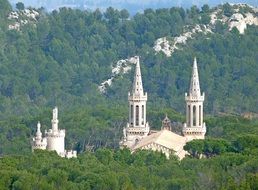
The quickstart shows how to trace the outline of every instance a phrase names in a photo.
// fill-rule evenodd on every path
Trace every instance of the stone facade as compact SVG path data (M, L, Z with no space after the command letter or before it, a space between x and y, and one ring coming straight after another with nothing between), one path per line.
M36 136L32 139L32 150L39 149L47 150L52 151L56 151L59 156L68 158L77 157L77 153L76 151L68 150L70 151L65 150L65 130L59 129L58 128L58 122L59 124L58 115L58 109L56 106L53 110L52 127L51 129L45 131L45 138L42 138L42 134L40 130L40 123L38 123Z
M47 140L46 138L42 138L41 127L41 125L39 121L37 125L37 130L36 135L37 136L33 137L32 142L32 147L33 151L35 149L40 149L45 150L47 146Z
M146 111L147 93L144 93L143 88L141 74L139 59L139 57L137 57L136 67L134 80L133 85L133 89L131 93L130 92L128 93L129 109L129 121L126 126L123 130L124 135L123 139L120 143L121 146L124 146L132 148L134 146L143 138L147 136L149 134L150 130L148 122L146 120Z
M203 108L204 94L205 93L201 94L200 89L198 71L196 57L194 60L192 75L190 85L189 95L185 93L186 107L186 122L183 126L182 132L183 136L176 134L171 131L171 122L167 116L165 118L162 123L161 131L152 131L146 121L146 111L147 93L144 93L143 88L140 67L139 58L136 64L135 74L132 93L128 93L129 109L129 119L127 125L123 130L123 138L120 144L120 148L127 147L133 152L139 149L148 149L156 151L160 151L164 153L168 159L171 154L177 155L180 159L184 158L187 152L183 150L184 145L189 141L196 139L204 139L206 131L206 126L203 120Z
M204 122L203 121L203 103L205 98L205 94L203 92L201 95L198 72L197 63L196 57L194 60L192 75L190 85L189 94L185 93L186 109L186 123L185 123L182 131L185 137L187 137L188 141L195 139L204 139L205 137L206 130L206 126Z

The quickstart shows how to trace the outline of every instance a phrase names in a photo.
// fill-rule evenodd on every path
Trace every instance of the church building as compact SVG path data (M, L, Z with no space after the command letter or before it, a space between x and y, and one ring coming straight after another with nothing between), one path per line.
M186 123L184 123L182 130L182 135L179 135L171 131L171 122L167 116L165 118L162 122L162 127L160 131L151 131L148 123L146 120L146 111L147 93L143 89L139 58L139 56L136 65L135 73L132 91L128 93L129 109L129 119L127 125L123 130L123 138L120 144L120 148L127 147L133 152L139 149L148 149L156 151L160 151L164 153L168 159L171 154L177 155L180 159L184 158L187 153L183 148L186 142L190 141L194 139L205 139L206 127L203 121L203 109L204 93L201 94L199 82L197 63L196 58L194 60L193 68L190 86L189 94L185 93L186 109Z
M58 129L58 122L59 124L58 115L58 109L56 106L53 110L52 127L52 129L50 129L47 131L45 131L45 136L47 137L42 137L41 129L41 125L39 121L37 125L37 130L36 135L32 140L32 150L39 149L52 151L56 151L59 156L68 158L77 157L77 151L69 150L65 150L65 130L61 129Z

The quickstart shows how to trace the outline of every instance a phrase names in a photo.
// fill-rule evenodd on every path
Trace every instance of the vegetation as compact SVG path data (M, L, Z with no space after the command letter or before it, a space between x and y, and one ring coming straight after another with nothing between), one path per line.
M154 52L153 47L155 39L166 36L172 38L181 34L185 25L209 24L211 8L206 5L200 9L193 7L188 10L177 8L152 10L148 9L142 14L137 14L131 18L126 10L119 11L109 7L104 14L98 10L92 12L63 8L48 14L41 9L39 19L34 23L26 24L19 30L8 30L8 25L12 22L6 18L12 9L7 0L0 0L0 120L0 189L205 189L258 189L258 159L258 121L244 119L236 115L247 111L258 112L257 101L258 88L257 63L258 40L257 35L258 27L248 27L245 35L241 35L235 30L229 32L224 25L218 22L214 33L207 36L199 34L180 50L175 51L172 57L167 57L163 54ZM98 90L98 85L111 76L111 67L116 61L140 54L144 88L148 93L148 120L152 128L159 129L163 118L166 114L179 125L184 121L184 94L188 89L193 57L197 55L202 91L206 92L205 112L214 115L222 112L233 113L223 117L207 116L206 121L208 138L204 141L198 140L187 143L185 148L190 154L187 158L181 161L174 157L168 160L160 153L141 151L131 154L126 150L117 149L122 132L127 120L127 93L131 87L133 72L118 77L103 96ZM30 144L31 137L35 132L37 121L41 121L43 130L50 128L51 110L56 104L60 109L60 127L67 129L66 148L74 148L80 153L78 159L64 159L51 152L37 151L32 154ZM226 3L222 8L225 15L232 15L232 7ZM23 10L22 4L17 5L17 9ZM204 156L208 159L198 159ZM249 11L243 8L242 12Z
M125 106L127 102L127 94L131 87L133 71L117 78L104 96L99 93L97 86L112 76L111 68L118 60L137 55L141 56L141 64L143 76L144 88L149 94L149 106L162 108L171 107L180 112L184 112L184 93L188 90L192 64L194 55L198 58L201 84L201 89L206 92L207 101L205 106L206 112L214 114L219 112L236 113L242 113L247 111L258 112L256 95L258 87L256 72L258 65L256 59L256 53L258 49L257 27L249 27L245 35L241 35L235 30L229 33L226 26L218 22L214 34L206 35L201 34L189 42L187 46L182 47L184 51L178 50L169 58L162 53L155 54L153 46L156 39L166 36L172 38L181 34L185 25L206 24L210 21L210 14L212 10L209 6L205 5L200 10L196 7L186 10L180 8L160 9L156 10L146 9L143 14L139 13L129 19L129 13L125 10L118 11L110 7L103 13L98 10L91 12L62 8L49 14L37 10L41 13L36 23L23 25L20 31L12 30L7 30L6 19L11 7L6 0L2 0L0 13L1 29L0 46L2 50L0 54L1 67L0 80L1 117L13 115L37 115L42 109L57 105L63 109L74 108L114 101ZM228 3L221 7L226 15L231 14L232 8Z
M251 154L229 153L226 152L219 156L208 159L198 159L186 158L180 162L173 158L167 160L163 154L145 151L136 152L132 155L128 149L114 151L107 149L100 149L94 153L86 152L82 154L76 159L64 159L51 152L37 151L33 154L29 154L25 156L6 156L0 159L1 172L0 179L0 189L18 189L22 190L33 189L104 189L179 189L240 189L242 190L258 188L258 181L257 168L258 170L257 147Z

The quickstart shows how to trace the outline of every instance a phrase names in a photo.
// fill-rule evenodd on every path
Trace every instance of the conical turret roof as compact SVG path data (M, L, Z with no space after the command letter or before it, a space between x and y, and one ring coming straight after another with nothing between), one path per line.
M133 87L132 93L136 95L142 95L144 94L143 89L142 80L141 73L140 64L139 57L136 59L138 59L136 63L135 74L134 78Z
M197 97L201 96L199 81L198 70L196 57L195 56L194 60L192 73L190 85L189 94L192 96Z
M41 125L39 121L37 124L37 129L36 136L37 138L41 138L42 136L41 129Z

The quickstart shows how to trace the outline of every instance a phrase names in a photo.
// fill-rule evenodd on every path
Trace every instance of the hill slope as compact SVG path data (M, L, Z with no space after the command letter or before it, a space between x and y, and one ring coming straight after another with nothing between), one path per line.
M257 25L248 23L242 35L237 28L231 28L230 23L239 21L230 19L237 14L241 14L243 18L249 18L252 14L255 21L257 13L252 7L240 5L232 7L228 4L211 9L206 5L200 10L193 6L190 10L175 8L154 10L148 9L142 14L138 14L129 20L128 12L124 10L120 11L109 8L104 14L97 10L93 12L68 9L64 8L47 14L39 10L24 10L16 13L12 11L7 1L1 0L5 7L1 7L0 32L0 101L1 134L0 141L2 154L19 153L22 147L24 153L30 152L30 140L38 120L42 121L43 129L49 128L51 108L57 105L61 111L60 126L68 130L67 145L75 147L79 151L84 150L92 144L96 147L106 146L111 147L117 147L122 128L127 120L127 94L131 87L134 68L132 56L139 55L141 59L141 63L144 88L148 93L148 120L153 128L159 128L161 120L166 112L173 121L184 122L184 117L173 110L184 113L184 93L188 90L193 57L197 56L202 91L206 92L205 113L216 114L223 112L237 114L245 112L258 112L257 102L258 86L257 72L258 68L257 57L258 48ZM183 44L177 43L170 57L155 48L158 39L166 38L168 45L172 45L185 34L191 35ZM100 85L108 79L112 79L112 86L106 85L105 91L100 91ZM213 130L221 134L223 129ZM19 28L10 27L18 24ZM212 15L216 14L216 20Z
M120 11L110 8L103 14L97 10L93 12L74 10L64 8L47 15L39 10L26 10L20 13L11 12L2 14L2 20L8 19L8 27L4 21L0 43L2 50L0 54L1 63L0 82L0 97L2 104L0 110L3 116L15 114L22 115L37 113L42 107L59 105L63 108L74 107L88 104L93 105L99 102L119 99L121 103L125 105L127 101L127 93L131 86L132 74L130 62L124 76L116 65L121 60L130 58L136 55L141 57L144 87L150 96L149 104L161 107L172 107L180 112L184 112L184 94L188 89L191 67L194 55L198 58L201 84L201 89L206 92L208 98L205 102L206 112L210 113L227 112L240 113L248 111L257 112L258 91L257 74L258 67L257 58L257 12L251 7L240 5L233 7L227 4L211 9L206 5L200 10L194 7L186 11L180 8L162 9L154 11L148 8L143 14L138 14L128 20L128 12L124 10ZM112 85L106 89L105 97L100 93L97 86L112 77ZM237 29L232 26L243 25L245 21L245 30L241 26ZM165 56L169 51L173 56Z

